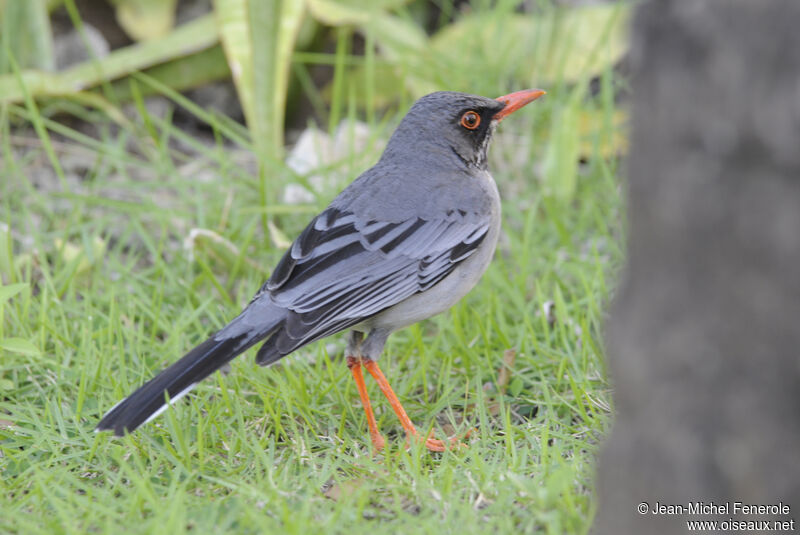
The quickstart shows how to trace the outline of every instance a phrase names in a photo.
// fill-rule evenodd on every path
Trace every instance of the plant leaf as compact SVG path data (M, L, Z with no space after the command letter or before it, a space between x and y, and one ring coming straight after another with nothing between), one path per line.
M0 1L0 39L3 45L7 45L14 56L20 69L32 68L52 71L55 67L51 27L47 9L47 3L43 0L22 0ZM7 73L12 71L5 53L0 45L0 73Z
M143 69L197 53L212 47L219 42L214 15L208 15L194 20L177 28L165 37L137 44L117 50L97 61L87 61L58 73L52 73L36 70L28 70L21 72L21 80L27 90L33 97L66 95L93 87L105 80L114 80ZM25 94L16 76L12 74L0 76L0 102L22 102Z
M210 82L227 78L231 75L222 47L218 45L194 54L151 67L141 72L152 79L158 81L176 91L183 91L201 86ZM132 99L130 83L130 78L126 77L112 82L111 86L116 98L121 101L126 101ZM149 85L140 85L141 96L146 96L159 93L155 88Z
M19 293L24 289L29 287L28 283L18 283L2 286L0 286L0 305L1 305Z
M0 339L0 349L3 349L7 351L27 355L38 355L42 353L35 345L24 339L11 337L13 338L4 338Z
M135 41L149 40L159 38L167 35L174 25L177 0L116 0L116 18L125 33Z
M304 2L275 0L252 2L245 0L215 0L214 5L222 43L253 140L260 157L267 155L278 159L283 149L283 121L289 70L294 44L304 11Z
M309 11L314 18L323 23L331 26L354 25L361 25L367 23L373 16L408 3L409 0L373 0L369 2L363 2L363 0L307 0Z
M283 132L289 73L295 44L305 11L305 0L215 0L214 4L222 43L251 135L259 165L258 172L259 198L262 209L273 204L277 194L268 177L267 168L283 160ZM262 228L268 233L268 215L266 211L262 214Z

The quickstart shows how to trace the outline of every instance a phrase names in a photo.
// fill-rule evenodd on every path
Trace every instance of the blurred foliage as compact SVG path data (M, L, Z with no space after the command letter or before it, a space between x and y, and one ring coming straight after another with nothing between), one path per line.
M295 0L277 0L261 2L246 0L214 0L218 29L232 75L259 160L259 194L264 206L275 198L275 194L269 190L266 170L268 162L280 159L282 155L284 114L287 94L289 69L295 42L303 16L303 3Z
M104 57L72 66L58 72L50 72L34 69L18 70L0 77L0 102L22 102L28 93L36 98L59 96L69 98L100 86L106 81L119 80L131 74L158 65L168 65L169 69L164 74L170 85L180 89L189 88L179 70L181 62L192 56L202 53L218 43L214 16L208 15L183 25L161 38L119 49ZM6 58L15 60L16 54L6 49ZM19 65L19 61L10 61L10 65Z
M162 37L168 33L174 25L177 0L109 0L115 7L117 21L129 36L136 41L152 39Z
M21 68L26 68L46 70L53 70L55 66L51 30L46 3L42 0L0 0L0 43L3 49L11 51L14 59ZM0 74L12 72L11 59L7 53L0 53Z
M50 14L64 9L83 40L88 44L76 0L0 0L0 103L25 103L29 110L38 102L65 99L100 110L119 123L127 121L119 105L155 93L175 99L179 92L222 79L233 80L249 131L249 147L258 157L258 192L263 208L276 202L276 180L283 157L285 118L290 95L302 92L332 133L345 113L362 110L371 122L377 110L442 88L491 95L499 84L512 89L537 86L571 95L549 113L553 135L543 165L554 182L544 189L557 199L571 198L580 156L589 144L599 145L600 154L613 155L624 148L624 140L594 134L613 130L596 126L608 116L582 104L588 97L588 82L613 68L625 54L631 4L612 2L580 7L565 7L539 1L532 6L512 1L463 3L398 0L378 0L367 3L351 0L211 0L212 12L175 26L177 0L106 0L113 6L118 24L134 42L107 54L55 71ZM615 126L626 121L624 111L612 115ZM265 208L262 224L272 229ZM320 75L319 67L328 68L332 75Z
M511 86L551 85L557 82L575 83L582 77L596 75L625 55L629 5L612 3L576 8L545 7L530 13L518 13L518 5L506 3L492 10L462 9L453 22L428 35L418 17L412 17L407 0L380 0L366 4L352 0L259 1L243 0L213 0L214 13L173 29L177 0L107 0L114 5L119 24L134 41L149 41L113 51L106 57L47 75L36 71L53 71L52 36L46 11L59 3L41 1L0 0L3 52L0 61L0 99L5 102L21 102L24 97L23 83L34 97L72 94L98 87L102 82L116 80L156 65L164 66L158 79L178 91L232 75L254 139L266 139L263 149L273 156L280 155L282 123L291 64L298 34L306 16L312 17L313 31L319 34L331 27L352 27L376 47L380 55L375 98L380 102L391 100L399 87L406 87L414 97L445 87L465 88L474 85L475 73L492 81L503 79ZM212 61L194 66L189 80L180 63L221 43L229 69L221 69ZM12 55L21 71L16 77L8 61ZM353 73L356 80L365 76L363 65ZM361 91L367 84L353 83Z
M6 302L22 292L29 289L29 283L17 283L3 286L0 281L0 349L13 353L28 355L36 355L40 353L39 349L29 341L23 338L4 336L3 329L3 324L4 309ZM6 380L0 376L0 388L9 386L3 382Z
M390 60L391 68L384 73L385 88L407 87L416 98L443 87L467 89L475 86L475 72L487 81L485 85L492 86L499 80L506 80L514 87L550 86L561 82L574 83L585 77L596 76L622 59L627 47L628 8L613 3L578 8L549 10L534 14L519 14L511 10L499 17L498 24L492 24L486 13L479 12L467 14L428 37L420 28L412 24L387 17L373 17L365 25L366 30L372 32L380 49Z

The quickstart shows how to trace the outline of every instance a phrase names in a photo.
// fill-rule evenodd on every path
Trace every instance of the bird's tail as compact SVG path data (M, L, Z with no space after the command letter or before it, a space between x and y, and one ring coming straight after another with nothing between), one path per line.
M195 385L204 379L274 331L283 319L283 311L271 304L254 302L233 321L210 338L190 351L184 356L113 407L106 413L96 427L97 431L108 430L113 431L117 436L121 436L158 416L172 404L193 389Z

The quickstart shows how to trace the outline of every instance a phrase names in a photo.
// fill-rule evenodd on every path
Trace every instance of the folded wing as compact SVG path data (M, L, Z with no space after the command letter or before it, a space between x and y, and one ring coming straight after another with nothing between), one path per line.
M452 211L440 218L424 219L417 217L398 222L360 220L355 214L330 207L315 218L301 234L281 260L270 278L254 299L254 303L267 299L289 311L283 325L265 343L257 357L258 364L268 364L308 343L352 326L434 285L448 275L458 264L471 255L486 236L489 226L489 220L461 211Z

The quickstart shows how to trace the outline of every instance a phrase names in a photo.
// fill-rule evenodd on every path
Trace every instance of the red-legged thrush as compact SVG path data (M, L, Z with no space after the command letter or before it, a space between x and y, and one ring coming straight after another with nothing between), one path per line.
M264 340L255 358L259 365L268 365L309 343L350 328L346 356L364 406L374 447L381 449L385 442L378 430L364 383L362 366L376 379L409 436L422 440L429 449L440 451L458 442L420 437L376 362L391 332L447 310L473 288L493 257L500 227L500 201L496 185L486 166L487 147L500 120L544 94L541 90L524 90L494 99L454 92L436 92L418 100L399 124L378 163L358 177L309 223L244 310L227 325L111 409L97 425L97 430L110 430L122 436L154 418L208 376L251 347Z

